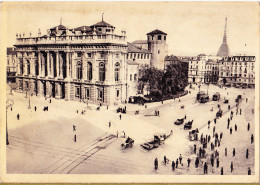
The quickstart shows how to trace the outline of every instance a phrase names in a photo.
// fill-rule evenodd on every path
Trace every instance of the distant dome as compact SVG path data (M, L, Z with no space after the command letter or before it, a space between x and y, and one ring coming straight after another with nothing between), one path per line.
M230 52L228 44L225 42L223 42L220 47L217 53L217 56L222 56L220 57L225 56L229 56Z

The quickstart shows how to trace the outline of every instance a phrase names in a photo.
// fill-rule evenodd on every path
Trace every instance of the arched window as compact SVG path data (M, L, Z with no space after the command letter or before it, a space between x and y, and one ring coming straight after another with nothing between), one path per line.
M20 59L20 75L23 75L23 70L24 72L23 67L23 61L24 60Z
M31 74L30 73L30 62L31 61L27 60L27 75Z
M120 64L117 62L115 65L115 81L119 81L120 77Z
M93 63L89 62L87 64L87 78L88 80L92 80L92 64Z
M80 61L77 62L76 71L76 75L77 79L82 79L82 62Z
M99 81L104 81L105 79L105 64L104 63L100 63L99 66Z

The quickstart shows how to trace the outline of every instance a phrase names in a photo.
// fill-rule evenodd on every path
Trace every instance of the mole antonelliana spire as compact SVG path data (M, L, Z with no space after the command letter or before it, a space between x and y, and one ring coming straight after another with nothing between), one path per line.
M227 43L227 37L226 33L227 25L227 18L226 16L225 23L224 34L223 38L223 42L220 47L218 51L217 56L229 56L230 50L229 52L229 47Z

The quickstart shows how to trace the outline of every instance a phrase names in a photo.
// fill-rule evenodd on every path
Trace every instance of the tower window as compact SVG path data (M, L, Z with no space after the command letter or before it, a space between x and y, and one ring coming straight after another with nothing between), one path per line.
M158 40L161 40L161 35L158 35Z

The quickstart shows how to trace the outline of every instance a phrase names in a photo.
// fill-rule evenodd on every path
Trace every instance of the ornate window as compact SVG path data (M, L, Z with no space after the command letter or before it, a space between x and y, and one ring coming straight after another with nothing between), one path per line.
M27 60L27 75L31 74L30 73L30 62L31 61Z
M87 78L88 80L92 80L92 64L93 63L89 62L87 64Z
M76 78L78 79L82 79L82 62L80 61L78 61L76 67Z
M120 64L117 62L115 65L115 81L119 81L120 77Z
M105 79L105 64L104 63L100 63L99 66L99 81L104 81Z

